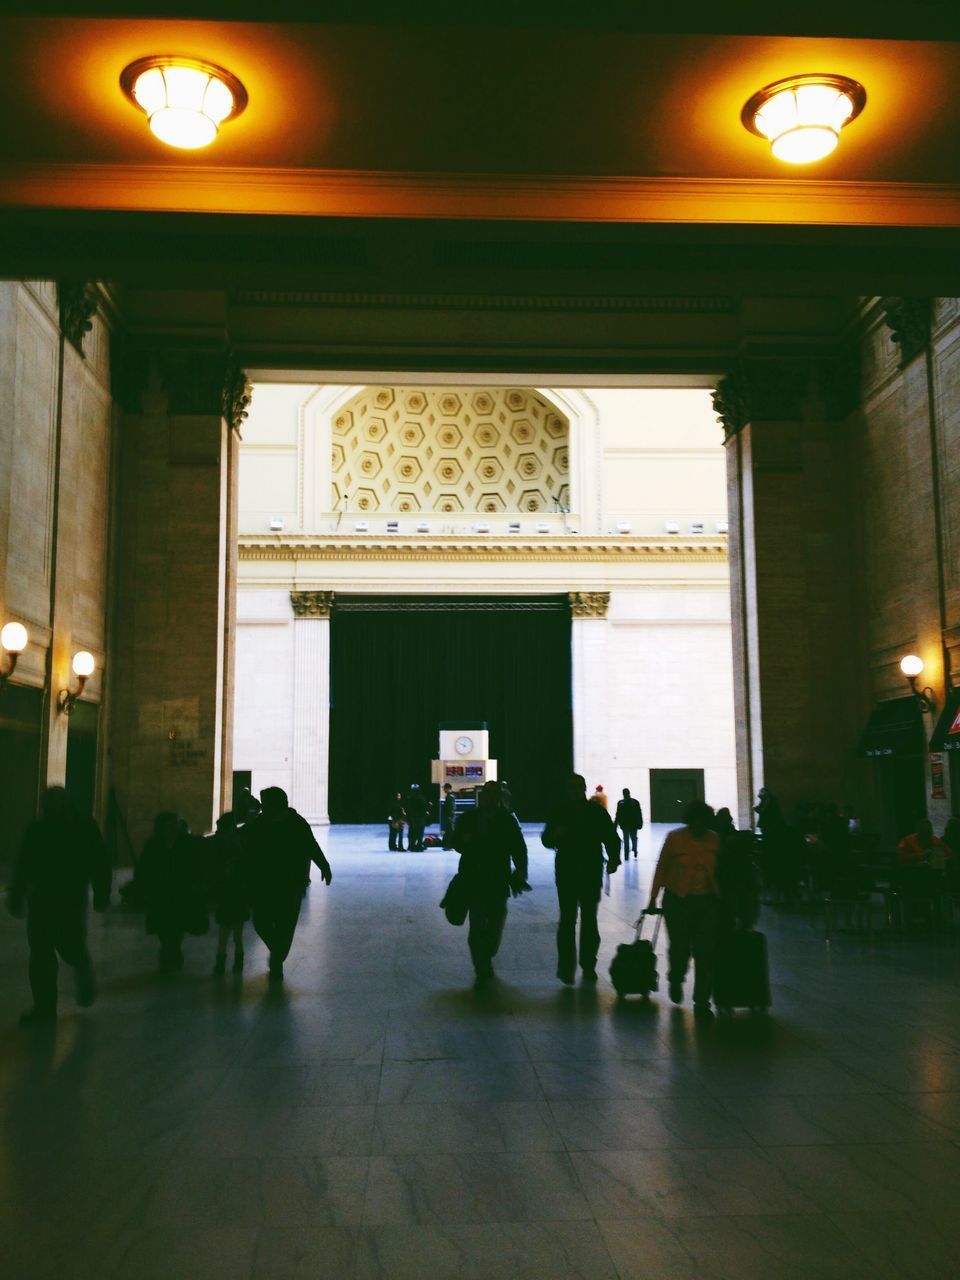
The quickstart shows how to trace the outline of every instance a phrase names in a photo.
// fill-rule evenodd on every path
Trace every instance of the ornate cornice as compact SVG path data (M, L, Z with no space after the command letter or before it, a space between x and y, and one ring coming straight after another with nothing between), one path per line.
M61 330L64 336L83 358L84 354L83 345L85 335L91 331L101 295L95 282L59 281L57 288Z
M610 591L605 592L571 592L568 597L570 602L572 615L575 619L584 618L606 618L608 612L610 600Z
M858 380L853 347L839 347L828 352L801 355L796 358L770 357L748 357L740 359L731 371L719 380L712 397L714 410L721 422L728 440L740 432L748 423L764 421L794 421L803 419L813 412L821 411L831 418L844 417L856 407L858 396Z
M669 313L731 313L737 309L737 299L719 295L683 296L538 294L512 294L424 292L383 292L292 290L243 290L231 293L231 303L242 306L314 308L456 310L551 310L656 314Z
M290 597L295 617L300 618L329 618L334 601L335 593L331 591L290 591Z
M299 561L410 562L420 561L477 562L605 562L609 564L649 562L724 563L728 558L726 540L715 538L639 539L635 538L606 541L584 537L561 537L539 542L524 539L479 541L468 537L445 537L415 539L371 537L363 541L350 535L320 535L300 539L241 536L238 556L242 561L279 562Z
M917 355L926 348L930 341L933 312L933 299L922 297L882 297L881 304L885 321L891 332L892 339L900 349L899 368L903 368Z

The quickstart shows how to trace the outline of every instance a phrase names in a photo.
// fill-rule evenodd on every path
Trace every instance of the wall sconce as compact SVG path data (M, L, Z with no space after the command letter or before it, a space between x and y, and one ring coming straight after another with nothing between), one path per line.
M245 87L234 75L217 65L194 59L167 55L158 55L139 59L126 67L120 77L121 88L127 97L147 115L151 132L164 143L182 149L197 149L208 145L214 141L223 122L240 114L248 103Z
M935 708L935 695L931 687L926 687L921 690L917 689L917 680L924 670L924 662L918 655L908 654L901 659L900 668L907 680L922 712L933 712Z
M848 77L834 74L805 74L786 78L767 85L752 96L742 108L741 120L747 130L770 141L772 152L778 159L795 164L809 163L826 157L838 146L840 130L860 114L866 102L866 91L860 83Z
M86 682L95 669L95 661L92 654L86 651L78 651L74 656L72 663L72 669L78 680L78 688L74 691L67 689L61 690L58 699L58 708L64 715L70 715L83 692Z
M18 622L8 622L0 631L0 645L10 661L5 670L0 667L0 691L4 688L8 680L12 675L16 667L20 653L25 649L28 643L28 634L26 628Z

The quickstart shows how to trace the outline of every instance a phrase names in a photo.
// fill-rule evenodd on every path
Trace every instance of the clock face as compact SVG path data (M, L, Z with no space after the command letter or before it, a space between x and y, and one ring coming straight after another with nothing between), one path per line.
M463 755L469 754L473 749L473 740L467 736L462 736L457 738L454 745L458 754Z

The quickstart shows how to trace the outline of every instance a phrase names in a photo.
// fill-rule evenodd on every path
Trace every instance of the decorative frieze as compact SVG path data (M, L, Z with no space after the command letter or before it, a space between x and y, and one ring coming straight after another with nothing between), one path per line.
M675 540L622 539L615 542L574 538L537 542L475 541L469 538L406 539L384 538L357 539L352 535L329 535L310 538L265 541L257 537L240 537L239 558L244 561L324 561L389 562L442 561L453 562L596 562L725 562L727 558L727 539L689 537Z
M933 311L932 299L920 297L882 297L881 302L885 320L894 341L900 349L900 369L904 367L929 344Z
M290 597L295 617L300 618L329 618L334 601L335 592L331 591L291 591Z
M95 283L87 282L59 281L57 287L61 330L64 336L83 358L84 354L83 345L85 336L91 331L98 305L99 293Z
M569 593L572 616L576 618L606 618L608 612L610 600L610 591L604 592L573 592Z

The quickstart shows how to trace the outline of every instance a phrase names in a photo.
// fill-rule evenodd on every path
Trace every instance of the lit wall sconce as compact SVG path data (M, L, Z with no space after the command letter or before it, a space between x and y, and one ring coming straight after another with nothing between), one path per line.
M79 651L73 657L72 666L73 672L77 676L78 684L76 690L72 691L68 689L61 690L58 699L58 708L64 715L70 715L83 692L85 685L95 668L95 661L92 654L86 651Z
M386 526L387 533L398 533L399 529L399 522L396 520L388 520Z
M703 521L693 521L690 526L690 533L693 535L702 535L704 532L705 526Z
M489 522L482 521L477 523L474 527L476 533L486 534L490 532L490 526Z
M275 532L280 532L284 530L284 519L277 517L270 518L269 525L270 531Z
M164 143L182 149L197 149L209 145L217 136L222 123L239 115L247 105L247 92L240 81L222 67L199 60L169 55L156 55L139 59L126 67L120 77L121 88L127 97L147 115L151 132Z
M743 107L740 119L749 132L769 139L774 156L786 162L797 164L809 163L826 157L838 146L840 130L858 116L866 103L866 91L860 83L846 76L831 74L803 74L773 82L754 94Z
M3 665L0 669L0 691L4 687L16 668L19 656L27 646L29 637L26 628L18 622L8 622L0 631L0 646L6 656Z
M369 528L368 520L359 520L355 522L355 532L360 533L367 533Z
M680 529L679 522L673 520L669 520L664 522L664 531L668 534L678 534Z
M932 712L935 708L935 695L931 687L926 687L921 690L917 688L917 681L924 669L924 662L918 655L908 654L901 659L900 668L907 680L922 712Z
M727 535L729 532L729 522L726 520L717 520L715 526L716 533L722 535Z
M631 533L632 526L629 520L619 520L616 524L616 530L618 534L627 535Z
M520 521L513 521L508 523L508 534L519 534L521 529Z
M419 521L416 526L416 532L422 534L430 532L430 524L426 521Z
M549 523L540 521L542 522L537 522L536 528L537 534L548 534L550 531L550 527Z

